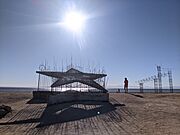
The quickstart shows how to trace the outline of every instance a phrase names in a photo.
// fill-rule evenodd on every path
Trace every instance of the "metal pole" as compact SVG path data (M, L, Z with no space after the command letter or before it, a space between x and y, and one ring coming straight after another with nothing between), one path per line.
M105 89L106 85L105 87L106 77L104 77L103 86Z
M39 91L40 79L40 73L38 76L38 87L37 91Z

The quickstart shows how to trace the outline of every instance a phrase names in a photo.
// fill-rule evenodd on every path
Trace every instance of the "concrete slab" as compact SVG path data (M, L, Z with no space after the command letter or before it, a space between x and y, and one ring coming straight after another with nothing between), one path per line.
M66 102L81 101L109 101L109 93L99 93L95 92L97 93L83 92L76 92L78 93L74 92L76 93L60 93L56 95L50 95L49 97L48 104L54 104Z
M53 92L49 91L33 91L33 99L42 100L48 103L49 104L54 104L66 102L79 101L109 101L109 93L93 92L63 92L51 91Z

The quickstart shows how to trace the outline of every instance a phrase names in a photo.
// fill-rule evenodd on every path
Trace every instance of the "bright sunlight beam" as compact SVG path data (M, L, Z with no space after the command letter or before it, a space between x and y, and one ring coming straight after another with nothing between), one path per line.
M65 16L63 23L65 26L67 28L76 33L81 32L83 29L85 24L86 18L82 13L74 11L70 11L72 12L68 12Z

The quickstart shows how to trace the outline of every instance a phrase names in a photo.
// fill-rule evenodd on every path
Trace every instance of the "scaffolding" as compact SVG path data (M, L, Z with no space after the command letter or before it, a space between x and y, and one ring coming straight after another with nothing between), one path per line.
M168 72L169 82L170 93L171 91L173 94L173 84L172 75L172 71L170 69Z
M161 66L157 66L158 76L157 74L158 78L159 90L160 94L162 91L162 77L161 70Z
M166 72L162 73L161 66L157 66L157 75L156 75L149 77L146 78L141 80L137 81L139 85L140 91L141 92L143 92L143 89L144 83L152 81L154 82L154 89L155 93L162 93L162 78L168 76L169 80L169 86L170 92L173 92L173 85L172 72L169 68L168 71L169 72Z
M69 84L65 84L65 85L52 88L50 87L51 85L52 84L57 81L57 78L50 77L39 74L38 75L37 91L65 91L70 90L83 91L95 91L98 89L94 89L94 88L82 83L76 82ZM74 66L72 62L72 58L71 56L71 61L69 65L66 63L67 65L65 67L63 61L62 60L62 64L61 68L57 68L57 65L54 65L53 70L51 70L50 66L48 66L46 60L45 63L40 65L39 67L39 71L52 71L64 72L66 70L67 71L72 68L77 68L75 69L80 70L85 69L85 68L78 65ZM105 72L104 68L98 70L95 68L91 68L89 67L85 72L97 74L104 74ZM99 78L94 81L96 82L105 88L107 84L107 80L106 77L102 77L104 78ZM58 71L57 69L61 69L63 71ZM64 66L65 68L65 70L64 71Z

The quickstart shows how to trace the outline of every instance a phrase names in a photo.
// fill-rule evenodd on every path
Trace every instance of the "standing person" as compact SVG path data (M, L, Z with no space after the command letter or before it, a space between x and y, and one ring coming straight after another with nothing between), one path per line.
M128 93L128 82L127 78L125 78L124 83L124 87L125 93Z

